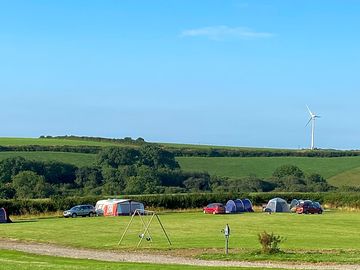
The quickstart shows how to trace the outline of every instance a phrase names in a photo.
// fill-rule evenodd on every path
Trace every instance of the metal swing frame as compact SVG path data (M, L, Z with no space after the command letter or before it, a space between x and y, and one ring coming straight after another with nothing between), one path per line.
M144 227L144 229L143 233L139 235L140 239L137 245L138 248L140 246L143 239L146 235L149 237L150 241L152 241L152 238L150 233L149 228L154 218L156 218L167 240L170 246L172 244L166 231L159 217L155 211L149 211L140 209L136 209L132 215L132 216L121 237L118 243L119 246L122 242L133 221L134 217L138 215ZM147 214L151 215L150 220L146 223L142 217L144 214L149 215Z

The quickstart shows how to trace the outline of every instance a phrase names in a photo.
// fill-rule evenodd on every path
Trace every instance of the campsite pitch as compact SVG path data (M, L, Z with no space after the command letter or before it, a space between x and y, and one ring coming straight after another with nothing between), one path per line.
M286 238L285 242L280 247L287 253L313 253L315 256L286 256L279 259L288 260L301 260L301 258L312 261L318 257L318 261L329 261L321 254L333 254L334 261L360 263L360 236L358 232L358 224L360 224L360 215L356 212L329 211L322 215L301 215L286 213L269 214L261 213L250 213L231 215L206 215L202 213L171 213L159 215L173 245L169 245L160 227L155 225L149 228L152 236L151 241L142 241L141 248L145 251L154 251L162 253L179 253L191 256L196 255L201 256L208 253L222 254L224 245L224 237L221 231L225 225L229 224L231 229L230 244L230 254L239 253L247 254L245 259L256 260L255 252L260 248L257 238L257 234L264 231L273 232ZM134 251L139 239L139 235L143 229L139 219L130 229L121 246L116 245L131 217L106 217L66 219L58 218L51 218L28 220L17 220L12 224L0 224L0 237L15 239L57 244L67 246L96 249L119 250L129 249ZM348 257L334 255L350 252Z

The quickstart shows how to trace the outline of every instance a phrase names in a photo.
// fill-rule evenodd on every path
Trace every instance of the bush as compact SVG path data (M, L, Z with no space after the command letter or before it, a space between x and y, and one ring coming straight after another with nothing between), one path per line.
M262 248L262 252L268 254L272 254L280 252L279 244L285 240L280 236L278 235L274 235L274 233L272 233L270 234L265 231L263 232L258 234L258 239L260 244Z

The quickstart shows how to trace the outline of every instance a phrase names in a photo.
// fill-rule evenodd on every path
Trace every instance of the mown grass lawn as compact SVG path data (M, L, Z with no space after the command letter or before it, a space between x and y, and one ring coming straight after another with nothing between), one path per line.
M213 248L222 249L224 245L224 237L220 230L228 223L232 231L230 242L231 248L246 249L252 250L260 248L257 238L257 234L265 230L285 237L286 241L282 244L282 248L287 249L310 250L341 250L348 249L360 251L360 236L359 232L360 216L359 212L350 212L330 211L320 215L301 215L286 213L279 213L270 215L263 213L248 213L236 215L206 215L202 213L168 213L159 215L170 236L172 243L171 249L206 248ZM131 229L120 248L117 244L124 229L128 222L130 217L105 217L68 219L55 217L27 220L17 220L12 224L0 224L0 236L4 238L38 241L78 247L101 249L118 249L135 247L139 239L138 235L143 231L139 218L136 218ZM158 225L154 222L150 229L153 237L152 242L144 241L142 247L165 250L169 247Z
M196 266L174 265L163 265L139 263L128 263L106 262L82 259L73 259L57 257L37 255L14 251L0 250L1 254L0 259L0 270L14 270L12 269L21 270L46 269L56 269L60 270L64 269L99 270L107 269L108 270L155 270L159 269L180 270L198 270L202 269L207 270L222 270L229 269L229 267L212 267ZM262 268L236 268L231 267L230 269L259 270Z

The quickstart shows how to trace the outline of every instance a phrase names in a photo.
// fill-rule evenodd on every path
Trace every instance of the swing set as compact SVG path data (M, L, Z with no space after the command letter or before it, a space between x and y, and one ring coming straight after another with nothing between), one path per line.
M133 222L135 216L139 216L142 225L142 229L139 235L140 240L139 241L137 245L138 248L141 244L144 238L148 241L152 242L152 237L149 230L150 226L155 218L158 222L170 246L172 244L164 227L159 217L155 211L151 211L140 209L136 209L132 215L132 216L123 233L118 243L119 246L122 242L130 227ZM147 222L147 220L143 217L145 216L149 216L150 217Z

